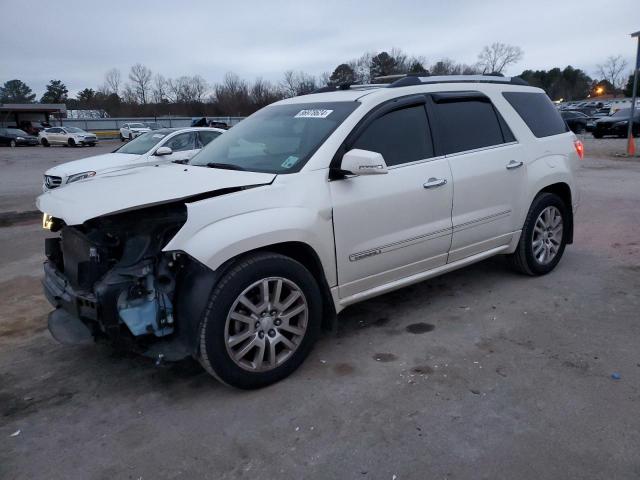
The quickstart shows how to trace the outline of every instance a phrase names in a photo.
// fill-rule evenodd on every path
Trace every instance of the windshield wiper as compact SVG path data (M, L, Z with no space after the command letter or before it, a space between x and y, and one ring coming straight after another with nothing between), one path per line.
M211 162L206 164L206 167L231 170L246 171L246 169L240 166L234 164L222 163Z

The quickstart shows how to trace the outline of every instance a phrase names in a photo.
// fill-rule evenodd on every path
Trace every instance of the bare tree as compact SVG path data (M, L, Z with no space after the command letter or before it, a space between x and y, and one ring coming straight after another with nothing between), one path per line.
M131 104L137 104L138 102L138 96L136 92L134 90L131 85L127 84L122 90L121 95L122 100L126 103Z
M105 74L104 80L105 82L104 88L106 92L104 93L113 93L119 96L121 80L121 73L117 68L113 68L108 71Z
M251 101L255 110L259 109L281 99L283 96L282 92L275 86L271 83L260 78L257 78L251 87L249 92Z
M478 64L483 74L502 74L505 68L520 61L523 56L523 50L519 47L506 44L499 42L494 42L493 44L484 47L478 57Z
M152 97L154 103L162 103L167 101L167 80L160 74L156 74L153 80Z
M132 86L138 97L140 103L145 104L147 103L149 99L151 87L152 73L150 69L139 63L137 63L130 68L129 79L132 83Z
M209 88L207 83L204 78L199 75L192 76L188 80L188 86L191 99L193 102L202 103L204 100L206 95Z
M626 79L623 73L627 66L627 61L620 55L617 56L611 56L602 64L597 65L597 72L601 79L609 82L617 90L621 90Z
M184 76L174 79L167 79L167 94L169 99L171 103L182 103L186 102L186 98L188 95L187 89L188 77Z
M251 111L251 103L249 95L249 90L247 82L241 79L235 73L228 72L225 76L223 83L215 85L214 90L214 96L217 107L220 112L227 115L245 115Z
M304 72L296 72L289 70L284 73L284 77L280 84L280 85L286 98L295 96L308 94L318 88L317 81L315 77Z

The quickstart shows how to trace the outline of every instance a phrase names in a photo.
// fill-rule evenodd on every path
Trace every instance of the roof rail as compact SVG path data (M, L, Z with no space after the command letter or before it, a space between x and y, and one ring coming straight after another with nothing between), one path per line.
M425 76L405 75L387 86L390 88L394 88L414 85L444 83L485 83L506 84L528 86L530 85L520 77L505 77L489 75L460 75L438 76Z
M389 85L385 84L375 84L343 83L345 84L333 85L328 85L319 88L311 92L311 94L320 93L331 92L345 90L355 89L353 90L370 88L385 87Z

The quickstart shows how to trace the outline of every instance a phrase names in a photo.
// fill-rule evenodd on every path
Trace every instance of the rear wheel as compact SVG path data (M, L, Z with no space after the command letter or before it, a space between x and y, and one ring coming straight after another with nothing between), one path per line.
M51 146L50 145L50 144L46 138L42 138L41 142L42 146L47 147Z
M200 327L200 346L199 359L206 370L224 383L240 388L251 389L260 388L278 381L289 375L300 365L310 352L319 334L322 307L320 291L316 281L309 271L300 263L283 255L265 252L251 255L242 259L227 273L222 277L212 293Z
M525 221L516 251L508 257L510 264L518 271L533 276L546 274L553 270L562 257L567 242L568 224L568 207L560 197L551 193L541 193L533 201Z

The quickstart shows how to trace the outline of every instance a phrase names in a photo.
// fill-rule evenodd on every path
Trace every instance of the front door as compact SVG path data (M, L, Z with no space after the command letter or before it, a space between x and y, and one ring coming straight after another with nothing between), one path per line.
M344 298L445 264L451 240L451 210L453 190L450 168L445 158L435 158L424 103L419 103L382 113L367 125L349 147L378 152L382 154L388 166L388 174L354 176L332 181L330 185L332 199L338 273L339 295Z

